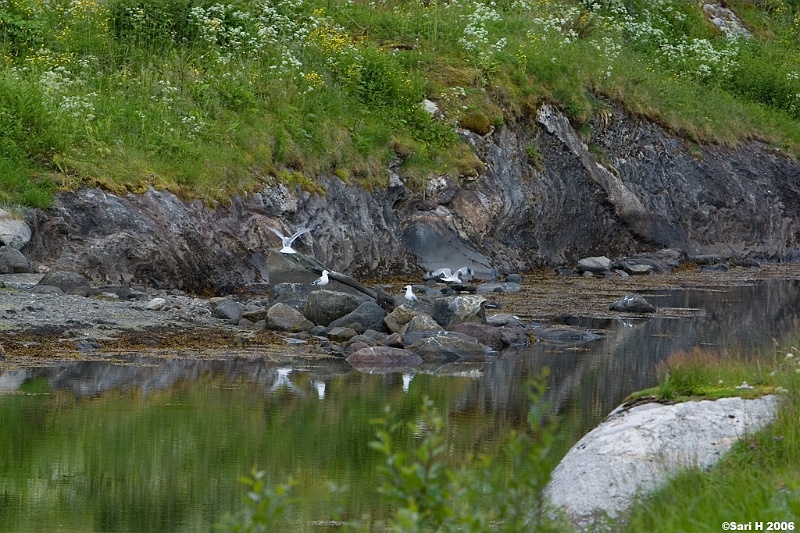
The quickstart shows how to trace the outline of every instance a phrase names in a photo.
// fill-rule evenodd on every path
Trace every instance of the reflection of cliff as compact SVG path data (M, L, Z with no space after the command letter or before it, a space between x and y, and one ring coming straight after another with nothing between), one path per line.
M774 280L756 285L731 288L725 291L696 289L674 291L646 296L649 301L659 307L701 309L697 315L692 318L602 321L578 321L580 326L606 329L606 335L602 340L571 347L552 346L542 342L528 348L503 353L498 362L486 368L485 378L475 383L453 408L456 412L492 412L516 425L523 425L529 406L526 381L540 374L542 368L547 367L550 372L545 399L553 415L570 415L583 433L593 427L632 392L656 385L655 365L674 352L690 350L697 346L724 353L759 356L771 354L774 339L784 342L800 329L800 282Z
M102 361L67 362L49 367L7 372L0 375L0 383L16 383L16 388L20 387L26 379L41 377L48 379L53 389L70 391L77 396L97 396L113 390L137 390L143 395L155 391L168 389L182 383L192 383L210 375L223 376L226 381L246 381L259 384L266 394L285 390L300 392L293 382L289 365L269 362L259 358L249 359L240 358L219 360L173 359L168 360L140 357L126 358L124 363L113 363ZM296 374L302 374L304 384L311 381L332 379L352 372L352 368L343 360L325 359L315 361L313 365L300 366Z

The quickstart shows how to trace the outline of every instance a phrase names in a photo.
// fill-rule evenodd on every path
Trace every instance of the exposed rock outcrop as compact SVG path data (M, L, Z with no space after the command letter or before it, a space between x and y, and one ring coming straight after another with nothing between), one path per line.
M704 256L766 260L791 260L799 257L800 197L798 161L755 141L735 149L719 146L692 147L655 124L610 106L603 119L590 124L592 151L562 113L547 104L536 113L484 136L462 133L484 165L477 179L458 181L435 177L423 191L408 188L393 174L387 186L369 191L346 184L337 178L321 178L326 194L318 195L278 185L246 198L233 198L231 205L210 207L196 201L183 202L169 192L151 190L142 195L121 197L93 188L59 194L57 203L47 211L30 210L26 219L34 234L23 252L32 261L59 270L72 270L99 282L142 284L196 291L233 291L269 282L268 251L281 245L268 226L282 228L313 227L292 245L330 270L360 278L470 266L479 278L489 279L500 273L564 264L588 256L624 257L668 247L690 258Z

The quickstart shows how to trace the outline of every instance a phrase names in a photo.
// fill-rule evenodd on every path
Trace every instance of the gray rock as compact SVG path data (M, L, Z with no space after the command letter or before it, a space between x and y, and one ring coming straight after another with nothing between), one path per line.
M267 309L266 324L267 329L291 332L310 331L314 328L314 324L310 321L298 310L288 305L282 303L278 303Z
M231 324L237 325L242 316L242 307L239 303L232 300L226 300L213 309L213 316L226 320Z
M404 326L416 316L424 314L421 310L417 309L410 305L404 304L397 307L384 317L384 323L391 332L396 333L402 332Z
M392 333L386 337L383 341L384 345L392 347L400 348L404 347L402 340L402 336L398 333Z
M414 316L408 323L402 332L404 336L417 332L442 331L442 327L432 318L427 315L422 314Z
M39 281L39 285L46 285L58 287L66 294L75 295L86 296L90 294L91 290L88 280L83 276L74 272L60 271L50 271Z
M530 345L530 339L526 330L522 327L500 327L470 322L455 325L451 330L452 331L464 334L474 338L482 344L498 351L510 346L519 347Z
M521 327L524 326L524 322L518 317L514 315L507 313L499 313L485 317L487 324L500 327L505 326L517 326Z
M30 228L25 221L14 218L10 213L0 208L0 245L4 245L19 250L25 246L31 239L32 234Z
M80 339L76 344L76 349L80 352L90 352L102 349L102 344L99 343L91 339Z
M352 328L348 327L332 326L327 333L327 337L332 340L336 342L344 342L349 341L355 337L358 336L358 332ZM369 345L374 343L364 342Z
M620 269L629 275L647 275L655 272L655 267L651 264L645 264L638 262L630 260L631 261L624 261L619 264Z
M304 303L312 291L312 287L306 283L279 283L271 286L270 291L271 303L284 303L292 306L296 308L301 309Z
M595 257L589 257L578 260L576 271L581 272L602 273L611 269L612 265L612 261L608 257L602 256Z
M632 294L627 294L620 299L612 303L609 308L612 311L636 313L653 313L657 310L653 305L646 301L646 299L640 295Z
M31 264L18 249L8 246L0 246L0 274L33 273L34 270Z
M576 328L562 327L555 327L551 328L537 328L532 330L537 340L562 345L574 345L599 340L603 338L601 335L593 332Z
M352 328L358 333L362 333L370 329L374 330L385 329L384 319L387 314L378 304L372 301L367 301L358 306L356 309L346 315L331 322L328 327L346 326Z
M521 292L522 288L521 284L516 282L509 282L508 280L504 282L495 282L479 284L476 288L476 292L479 294L498 292L503 293L517 293Z
M451 361L482 362L488 359L488 348L471 337L450 332L419 339L405 348L418 355L426 362L444 362Z
M354 295L334 291L324 290L315 290L310 293L303 309L304 316L317 325L327 326L336 319L340 318L353 311L359 306L359 301Z
M620 256L634 249L666 248L696 257L716 255L722 258L768 258L777 262L800 257L798 236L800 191L794 184L800 172L800 161L756 141L745 141L737 149L705 144L697 155L673 134L607 100L613 121L601 124L596 116L587 125L605 158L601 165L563 112L548 103L540 107L532 124L509 123L487 136L462 134L485 166L477 179L445 195L428 198L394 178L389 186L366 190L333 177L319 179L325 194L314 194L279 184L219 206L181 200L169 192L150 190L143 194L120 197L92 187L58 194L48 211L29 209L25 219L36 235L24 249L27 259L55 270L73 270L93 279L145 283L150 287L229 292L268 280L267 251L278 243L267 227L319 226L299 240L300 252L309 252L330 270L372 278L436 268L470 263L477 276L490 280L492 271L524 271L566 264L570 258L587 256L601 250ZM533 168L524 152L531 142L547 163L546 171ZM669 191L669 202L652 191Z
M149 310L160 310L164 308L167 302L164 298L157 297L152 299L146 304L145 308Z
M447 329L456 324L469 321L482 321L484 317L482 305L486 300L484 297L477 295L462 295L458 296L445 297L436 300L431 317L444 328Z
M687 402L671 405L651 403L624 410L618 409L604 422L585 436L572 447L553 472L544 494L551 503L566 514L580 530L595 531L597 517L606 515L613 520L626 511L636 496L653 491L668 479L686 468L706 469L712 466L740 439L757 431L775 418L778 400L774 395L754 400L744 400L740 398L727 398L714 401Z

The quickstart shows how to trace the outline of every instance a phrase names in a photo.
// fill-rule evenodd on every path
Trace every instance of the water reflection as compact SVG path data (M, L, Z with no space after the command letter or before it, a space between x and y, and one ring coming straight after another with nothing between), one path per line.
M63 362L51 367L0 371L0 510L0 531L206 531L223 513L239 507L241 491L235 480L256 464L276 483L291 475L297 479L303 503L296 530L308 529L309 521L330 518L334 506L325 486L328 480L350 488L346 514L353 517L381 514L374 484L379 459L367 446L375 431L369 420L382 415L385 404L410 417L416 413L424 396L431 397L446 415L450 451L456 459L477 452L492 452L508 428L524 426L529 406L528 383L546 366L550 371L545 395L553 416L559 416L567 445L594 426L630 392L655 384L655 365L673 352L700 346L733 351L769 353L774 343L800 330L800 283L775 281L737 288L655 292L644 295L655 306L696 310L687 318L628 320L564 318L562 322L603 332L601 340L575 345L540 343L528 348L506 351L489 363L426 365L413 368L355 369L341 359L296 360L259 357L213 360L129 358L104 362Z

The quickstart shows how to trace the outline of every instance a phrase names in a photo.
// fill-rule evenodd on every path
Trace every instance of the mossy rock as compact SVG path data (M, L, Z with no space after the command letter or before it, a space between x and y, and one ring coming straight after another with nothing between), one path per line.
M459 175L464 178L476 178L485 171L485 165L471 150L464 150L461 154L460 158L456 163Z
M467 113L460 118L459 123L460 127L482 136L486 135L491 132L492 126L490 118L484 113L477 111L473 111Z

